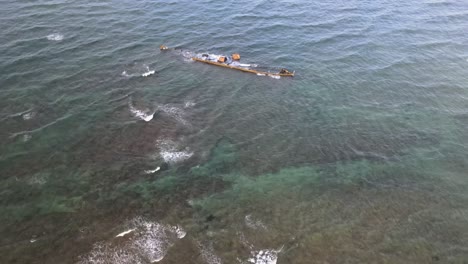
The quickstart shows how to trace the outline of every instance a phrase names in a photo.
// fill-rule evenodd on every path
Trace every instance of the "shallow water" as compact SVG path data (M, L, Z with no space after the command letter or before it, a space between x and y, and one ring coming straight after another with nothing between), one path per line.
M468 5L461 1L223 1L63 1L3 2L0 13L0 161L0 263L150 263L155 260L165 263L460 263L468 261L467 149L468 91ZM192 62L189 55L202 52L221 54L241 53L242 63L295 70L296 77L275 79ZM179 48L175 51L159 52L160 44ZM127 234L116 238L119 233L135 229Z

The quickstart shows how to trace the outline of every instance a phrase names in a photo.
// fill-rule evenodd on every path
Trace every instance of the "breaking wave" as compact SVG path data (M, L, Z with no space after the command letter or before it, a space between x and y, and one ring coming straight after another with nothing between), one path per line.
M147 77L152 75L155 74L156 71L149 68L149 66L144 65L144 68L141 67L141 65L139 66L133 66L134 69L127 69L122 72L121 75L127 78L136 77Z
M136 117L140 118L140 119L145 121L148 122L152 120L156 111L151 112L149 109L145 110L145 111L137 109L134 107L132 102L130 99L129 104L129 108L132 114Z
M150 70L148 66L146 67L147 71L141 74L142 77L146 77L154 74L155 72L155 70Z
M160 167L159 166L154 169L152 170L145 170L145 173L148 174L152 174L160 170Z
M149 259L150 263L162 261L170 247L179 239L182 239L187 233L179 226L164 225L156 222L152 222L140 217L130 220L128 226L128 230L120 233L109 241L99 242L94 245L92 250L86 255L82 256L78 264L102 264L107 263L124 264L147 263Z
M35 118L33 117L37 114L35 112L31 111L30 112L24 113L22 116L23 120L29 120L33 118Z
M47 35L47 37L46 38L51 41L60 41L64 39L64 35L58 33L55 33Z
M283 249L284 245L278 249L268 249L254 250L255 246L247 240L242 232L238 232L239 240L246 248L250 249L250 255L247 260L246 263L259 264L277 264L278 255ZM263 229L267 229L262 222L252 220L251 215L247 215L245 218L246 225L250 228L257 229L259 226ZM260 226L256 225L260 222Z

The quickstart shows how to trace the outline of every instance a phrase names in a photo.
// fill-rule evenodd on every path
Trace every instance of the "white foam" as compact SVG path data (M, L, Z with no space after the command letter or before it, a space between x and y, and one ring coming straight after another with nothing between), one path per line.
M62 34L56 33L52 33L54 34L49 34L47 37L48 40L53 41L60 41L64 39L64 36Z
M196 56L196 57L201 59L205 59L213 61L217 61L221 55L208 53L199 53L194 55ZM206 55L208 56L203 56Z
M167 105L161 105L163 106L159 106L158 109L159 110L172 117L179 122L183 124L188 126L190 125L188 121L184 118L185 112L181 109L173 106Z
M153 262L157 262L163 259L166 252L172 244L165 232L166 231L164 226L158 223L144 222L141 228L140 236L133 241L133 247L135 248Z
M254 246L247 241L243 232L237 232L237 233L239 240L245 247L250 249L253 250Z
M28 113L34 110L31 107L30 109L20 112L8 115L7 117L14 118L14 117L23 116L23 115Z
M124 70L121 74L122 76L126 77L130 77L132 76L128 74L126 70Z
M179 162L185 160L189 158L193 155L193 152L178 151L174 152L168 151L161 151L160 154L161 156L164 160L165 161L169 163L174 163Z
M33 118L36 114L35 112L31 111L30 112L24 113L22 116L23 120L29 120Z
M157 167L153 170L145 170L145 173L148 174L152 174L160 170L160 167Z
M177 238L181 239L185 237L187 233L186 232L186 231L181 228L181 227L177 225L172 227L177 236Z
M156 222L152 222L139 217L130 221L128 225L131 229L121 233L115 237L124 236L132 231L135 234L129 239L118 243L111 241L94 243L93 249L86 255L81 257L78 263L82 264L87 263L95 263L102 264L106 263L124 264L147 263L148 259L152 263L161 261L165 256L168 250L174 243L177 239L181 239L185 235L185 231L179 226L164 225Z
M148 111L144 111L137 109L133 106L131 100L129 103L129 107L131 112L134 116L139 118L147 122L148 122L152 120L156 111L155 111L151 113L147 110Z
M190 51L182 51L182 53L181 53L184 58L189 59L190 59L195 56L195 53L194 53Z
M115 248L112 244L103 242L99 242L94 244L92 249L86 256L82 256L78 264L109 264L107 263L120 264L144 263L142 257L132 252L131 248Z
M146 77L151 75L155 73L155 70L151 70L147 72L146 72L141 75L142 77Z
M118 235L115 236L117 237L122 237L136 230L137 229L130 229L128 230L123 232L118 234Z
M149 66L145 65L137 64L139 65L135 65L129 66L129 69L125 69L121 74L121 76L128 78L135 77L147 77L152 75L155 74L156 71L149 68Z
M187 108L192 107L196 105L193 101L186 101L184 104L184 108Z
M22 142L26 142L29 141L32 137L32 135L28 134L24 134L22 140L24 141Z
M245 223L247 226L248 227L252 229L262 229L266 230L268 228L259 220L253 219L252 215L248 214L250 215L245 216Z
M277 262L278 254L280 250L264 249L266 250L251 251L251 256L248 260L249 263L258 264L276 264Z
M193 207L195 203L194 204L194 200L190 199L185 200L188 202L186 203Z
M170 226L163 225L155 222L150 222L140 218L134 220L135 224L143 229L143 234L139 238L134 241L134 244L140 251L145 253L144 255L152 261L150 262L158 262L163 259L167 251L173 244L175 238L180 239L184 237L185 235L181 237L178 232L185 232L181 227L177 226L177 228Z
M270 75L268 76L274 79L281 79L281 76L274 75Z
M203 260L209 264L222 264L222 260L216 255L212 246L210 245L204 245L197 241L198 247L201 253Z
M32 239L31 238L30 243L33 243L37 241L36 239Z
M46 176L42 174L36 175L38 174L36 174L26 180L26 183L30 185L38 185L40 186L45 184L46 182L47 184L47 176Z
M189 151L189 148L185 148L185 150L179 150L178 148L178 144L171 140L158 140L157 143L158 148L159 147L160 151L159 153L165 162L172 163L176 163L185 160L189 158L193 155L193 152Z
M267 76L264 74L258 73L255 75L260 76Z
M147 71L145 73L141 74L142 77L146 77L154 74L155 72L155 70L150 70L148 66L146 67Z

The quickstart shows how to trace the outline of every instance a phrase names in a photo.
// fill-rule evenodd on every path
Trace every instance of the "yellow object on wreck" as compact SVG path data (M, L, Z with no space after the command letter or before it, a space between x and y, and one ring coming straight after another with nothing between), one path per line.
M264 76L281 77L293 77L296 73L283 68L277 72L266 71L262 70L252 69L249 64L244 65L239 63L241 57L239 53L233 53L231 57L221 56L215 56L216 59L212 59L209 54L204 54L200 57L195 56L191 58L194 61L200 62L208 64L222 67L232 69ZM160 45L160 51L167 51L171 49L164 45Z

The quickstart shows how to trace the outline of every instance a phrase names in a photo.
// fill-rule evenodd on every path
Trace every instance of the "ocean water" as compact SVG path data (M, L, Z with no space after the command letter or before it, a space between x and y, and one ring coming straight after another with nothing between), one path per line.
M292 263L468 263L468 34L468 4L464 1L447 0L395 1L257 1L170 1L148 0L63 1L2 1L0 8L0 259L0 263L231 263L277 264ZM241 53L241 62L276 69L283 67L296 71L296 77L275 79L192 62L189 56L203 52L218 54ZM162 52L158 49L161 44L178 49Z

